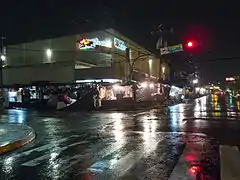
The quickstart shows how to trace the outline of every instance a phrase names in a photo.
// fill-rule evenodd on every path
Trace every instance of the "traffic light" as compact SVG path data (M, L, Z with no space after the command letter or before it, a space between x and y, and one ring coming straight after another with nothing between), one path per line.
M201 44L199 41L195 40L189 40L191 41L187 41L185 45L185 47L189 49L198 47L198 49Z
M193 41L192 43L191 41L187 43L187 46L190 47L188 48L193 47Z
M197 45L198 44L194 41L188 41L186 45L187 48L195 48Z

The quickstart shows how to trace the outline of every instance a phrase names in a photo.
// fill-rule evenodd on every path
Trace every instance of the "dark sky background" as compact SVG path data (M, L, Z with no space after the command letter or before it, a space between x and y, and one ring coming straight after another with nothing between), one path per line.
M205 81L214 80L222 80L227 76L239 74L240 58L240 49L239 45L240 33L240 15L239 6L236 1L219 1L211 2L210 0L206 1L188 1L186 2L174 0L162 1L147 1L143 3L139 1L111 1L111 3L105 3L102 1L76 1L42 0L40 1L34 0L17 1L12 0L1 3L0 16L1 20L0 27L1 30L7 38L7 43L10 44L20 42L29 41L35 39L65 35L84 31L88 29L95 28L114 27L123 34L149 49L154 49L156 39L149 34L155 26L161 23L165 24L165 26L174 28L174 33L171 38L170 43L185 43L189 40L198 40L202 42L202 46L193 54L192 59L199 63L201 72ZM186 53L181 53L175 55L171 62L174 65L180 67L187 58Z

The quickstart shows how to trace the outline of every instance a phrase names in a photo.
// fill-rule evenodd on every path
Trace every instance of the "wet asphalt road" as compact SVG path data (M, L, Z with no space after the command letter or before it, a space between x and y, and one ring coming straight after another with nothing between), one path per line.
M204 179L215 180L220 179L220 168L219 147L223 145L231 146L238 146L240 143L240 120L238 111L240 110L240 102L228 97L214 96L207 96L196 100L191 103L175 105L170 107L166 110L161 109L148 111L122 112L73 112L69 113L63 112L42 113L23 110L8 110L1 117L1 122L10 123L23 123L29 125L36 131L37 137L33 142L20 149L1 156L0 162L1 170L1 174L0 179L21 179L25 180L42 179L83 179L87 180L98 179L104 180L117 179L137 180L138 179L152 179L156 180L175 179L189 175L189 179L193 178L199 170L198 176ZM191 165L187 171L183 168L182 164Z

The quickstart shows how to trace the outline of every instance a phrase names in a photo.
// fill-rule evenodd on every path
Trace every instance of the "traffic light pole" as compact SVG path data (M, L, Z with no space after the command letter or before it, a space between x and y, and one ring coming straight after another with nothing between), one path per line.
M159 79L164 80L164 76L162 68L163 67L162 64L164 63L163 56L161 52L161 51L160 49L160 54L159 59L160 57L159 64ZM162 41L161 47L167 47L167 43L163 38L164 37L159 37L162 38Z
M3 57L5 57L4 50L4 38L5 37L1 36L1 50L0 65L0 74L1 78L0 76L0 83L1 89L3 92Z
M0 51L1 49L0 54L0 82L1 96L0 94L1 102L1 107L3 104L4 97L3 82L3 61L5 58L4 42L4 38L5 37L1 36L1 45L0 49L1 47Z
M125 74L125 78L127 82L130 80L132 80L131 68L130 55L130 49L128 48L127 47L125 51L126 53L126 61Z
M159 79L163 78L162 67L163 60L163 56L161 52L161 48L166 47L167 47L167 42L165 41L165 37L167 33L172 33L172 29L168 30L165 30L164 26L165 25L161 24L155 28L152 32L153 35L157 35L158 37L156 45L156 49L160 51L160 55L159 58L160 56L159 65Z

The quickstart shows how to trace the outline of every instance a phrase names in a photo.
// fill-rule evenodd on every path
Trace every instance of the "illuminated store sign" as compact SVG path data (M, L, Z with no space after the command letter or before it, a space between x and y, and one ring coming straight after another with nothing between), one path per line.
M94 39L84 39L79 41L78 43L79 45L79 49L92 49L96 47L97 46L101 46L105 47L112 48L112 41L110 40L105 40L101 41L97 38L92 38Z
M114 47L123 51L125 51L127 47L124 42L124 41L121 40L115 37L114 38Z

